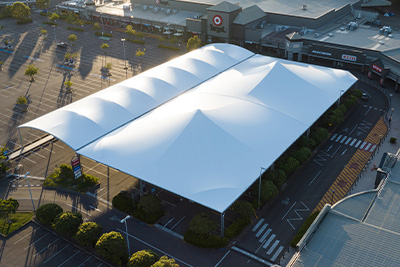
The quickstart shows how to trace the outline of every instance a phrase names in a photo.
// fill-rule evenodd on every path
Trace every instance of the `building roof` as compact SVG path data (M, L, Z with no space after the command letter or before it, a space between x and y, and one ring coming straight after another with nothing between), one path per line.
M266 17L266 13L265 13L257 6L256 5L243 9L243 11L239 13L233 22L234 24L245 25L252 22L263 18Z
M285 151L339 98L341 90L347 91L357 79L346 71L268 57L254 54L240 47L227 44L211 44L175 59L25 124L19 127L31 127L50 133L65 142L82 155L172 192L219 212L223 212L257 180L261 167L268 167Z
M239 6L226 1L223 1L207 9L208 10L220 12L224 12L228 13L242 9L243 8Z
M294 256L298 259L294 261L288 266L298 267L303 266L362 266L366 267L385 266L400 266L399 256L400 254L400 247L396 244L400 244L400 217L397 215L400 208L400 170L399 159L393 168L388 178L381 189L364 192L346 198L332 207L331 210L328 204L324 209L328 210L326 216L321 216L320 221L315 222L319 227L309 238L301 252Z
M390 1L384 0L370 0L365 3L363 3L362 2L361 7L376 7L391 6L392 3Z

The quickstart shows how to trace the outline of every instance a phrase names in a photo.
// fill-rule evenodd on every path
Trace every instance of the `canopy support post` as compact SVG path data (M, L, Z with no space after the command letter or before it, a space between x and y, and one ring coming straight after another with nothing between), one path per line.
M261 177L264 169L264 171L268 170L266 169L262 167L261 167L259 179L259 188L258 203L258 210L260 207L260 201L261 203L260 199L261 197L260 198L261 194Z
M20 128L16 128L18 129L18 133L20 140L21 145L20 154L21 155L23 151L24 147L22 140L21 133L20 132Z
M144 193L144 186L145 186L142 180L140 178L139 182L140 192L140 197L142 197Z
M222 212L221 215L221 238L225 237L224 236L224 218L225 212Z
M308 139L310 135L310 128L308 128L307 131L306 135L307 137Z

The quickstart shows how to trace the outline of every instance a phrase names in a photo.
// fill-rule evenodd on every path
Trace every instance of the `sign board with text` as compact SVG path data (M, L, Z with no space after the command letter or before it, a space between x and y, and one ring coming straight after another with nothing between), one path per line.
M74 156L71 160L71 164L74 174L76 180L82 176L82 170L80 162L80 160L79 156Z

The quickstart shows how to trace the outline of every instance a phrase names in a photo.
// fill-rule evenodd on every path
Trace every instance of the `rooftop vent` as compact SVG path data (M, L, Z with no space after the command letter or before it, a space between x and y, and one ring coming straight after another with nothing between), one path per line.
M379 41L379 44L384 45L384 41L380 40L382 41Z
M303 10L307 10L307 5L303 4L301 8Z
M333 33L329 33L328 35L329 37L333 37Z
M379 33L380 35L384 35L387 36L392 33L392 30L390 26L384 26L380 29Z
M341 27L340 30L340 31L344 31L345 29L345 27Z
M357 22L353 21L349 23L348 22L347 28L351 31L352 31L358 28L359 26Z

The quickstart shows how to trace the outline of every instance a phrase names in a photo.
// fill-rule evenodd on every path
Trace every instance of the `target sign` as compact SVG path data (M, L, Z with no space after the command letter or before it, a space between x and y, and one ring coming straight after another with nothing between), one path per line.
M213 22L215 26L219 26L223 24L222 23L223 21L221 16L219 15L215 15L213 18Z

